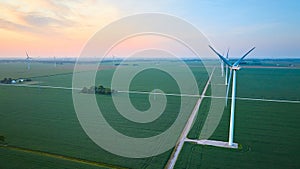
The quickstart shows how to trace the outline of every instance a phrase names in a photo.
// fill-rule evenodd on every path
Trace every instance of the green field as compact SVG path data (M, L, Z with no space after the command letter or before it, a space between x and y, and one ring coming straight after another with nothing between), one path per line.
M299 168L300 164L299 160L300 154L300 148L299 144L300 138L300 130L299 126L300 122L299 113L300 107L300 103L283 103L241 100L237 100L236 105L235 136L235 141L241 145L241 149L237 150L232 150L207 146L201 146L190 143L186 143L176 164L176 168L286 168ZM264 98L271 99L300 100L300 90L299 86L300 82L299 73L300 75L300 69L280 69L260 68L254 69L243 69L238 72L237 85L237 97ZM223 117L217 129L210 139L227 141L229 128L230 105L224 111ZM210 99L206 98L201 106L197 120L188 137L191 138L198 138L209 108Z
M66 157L72 157L119 167L132 168L163 168L171 152L169 151L156 157L141 159L130 159L114 155L100 148L88 138L81 127L77 119L73 104L71 90L67 90L43 88L33 88L9 86L0 86L1 109L0 133L5 136L9 145L27 149L33 151L29 155L33 162L27 162L29 167L35 165L35 151L40 151L48 153L62 155ZM107 120L116 130L129 136L142 137L146 137L155 135L163 131L171 125L177 116L176 111L178 108L179 97L168 97L168 105L164 114L157 120L151 123L138 125L126 119L119 114L115 110L110 96L103 96L99 95L97 98L98 104L103 107L103 113ZM30 77L37 85L67 87L72 87L72 77L70 65L61 66L57 68L56 72L52 72L52 65L32 64L32 70L20 72L18 69L14 74L12 68L9 75L4 74L2 77ZM153 70L144 72L144 76L138 76L134 79L130 89L134 90L151 91L155 84L151 83L148 74L157 78L157 83L166 82L161 88L171 93L178 93L178 88L172 79L166 75ZM148 95L130 95L133 105L138 109L146 109L150 105L147 101ZM110 77L113 71L109 69L100 72L97 76L96 80L98 84L102 84L106 86L110 85ZM9 159L14 159L18 162L18 156L10 155L6 158L2 158L1 167L10 168L10 163ZM69 165L54 162L50 168L72 168L77 163L72 161L66 161L75 164ZM198 78L200 88L204 84L207 79L207 75L204 70L194 70L204 75ZM8 151L13 154L19 154L25 155L23 151L7 150L1 147L2 152ZM195 102L195 98L191 98L189 107L192 109ZM90 168L90 166L79 163L78 167L85 168ZM51 73L47 76L45 67L47 67ZM34 168L41 168L41 164L37 164ZM79 73L85 76L86 70ZM19 64L10 66L13 68L19 66ZM34 70L41 68L40 72ZM53 160L63 160L54 158ZM46 163L45 168L49 167ZM8 65L5 69L9 69Z
M126 158L109 153L96 145L85 133L79 123L74 109L71 90L6 86L0 85L0 135L5 136L8 147L0 146L0 168L145 168L163 168L167 162L172 151L172 149L158 156L138 159ZM186 143L185 144L177 162L175 168L299 168L300 147L298 143L300 139L299 130L300 119L298 114L300 103L285 103L237 100L236 109L235 141L243 147L238 150L232 150L207 146L203 146ZM243 97L276 99L295 100L300 100L300 69L251 68L239 70L237 81L237 97ZM176 112L179 108L179 97L167 96L168 104L165 112L160 118L148 124L137 124L130 121L121 116L114 107L110 96L98 95L97 100L99 107L102 107L103 115L116 130L129 136L142 137L147 137L159 134L168 128L173 123L177 116ZM55 69L52 64L35 63L31 65L32 69L27 72L25 63L0 63L0 78L8 77L19 78L31 77L35 85L66 87L72 87L72 80L73 64L58 65ZM179 89L170 76L155 70L149 70L134 78L129 90L144 91L150 91L158 85L160 89L168 93L178 93ZM210 104L210 98L205 98L201 106L194 126L188 136L190 138L198 138ZM222 140L227 141L229 118L229 108L225 108L221 122L215 132L210 139ZM208 78L206 70L197 63L189 63L198 83L199 88L201 92ZM132 104L139 110L145 110L149 108L148 95L136 94L130 94ZM109 87L114 69L104 69L97 74L96 83ZM187 118L195 103L197 98L190 98L188 104L190 108L184 118ZM83 77L89 71L84 69L80 73ZM220 76L219 72L214 76Z

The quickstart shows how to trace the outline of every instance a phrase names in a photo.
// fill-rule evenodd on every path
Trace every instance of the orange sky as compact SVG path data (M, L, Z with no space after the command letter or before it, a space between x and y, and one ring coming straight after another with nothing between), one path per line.
M116 20L122 18L126 12L121 13L117 6L107 2L94 0L89 0L80 2L48 0L30 0L25 2L17 0L0 2L0 10L5 12L0 18L1 25L0 30L0 43L1 57L25 57L25 49L31 57L76 57L80 55L81 50L89 39L96 32L103 27ZM160 38L153 36L148 36L144 38L141 37L129 39L120 44L121 46L114 50L114 54L119 56L126 55L134 49L137 50L143 49L143 47L154 48L158 48L169 42L166 38ZM121 25L120 31L126 27ZM129 29L136 29L131 27L129 25ZM172 46L171 43L165 46ZM110 36L114 36L113 31Z
M81 49L89 38L91 36L100 28L119 17L118 10L112 6L108 4L101 3L97 1L90 0L79 3L70 1L71 2L61 1L51 1L43 0L37 1L30 0L26 1L4 1L0 3L0 9L1 13L0 20L0 43L1 57L7 57L24 56L25 50L33 57L48 57L57 56L70 57L79 56Z
M256 57L300 57L298 46L300 39L299 27L300 23L299 17L300 13L298 8L299 2L295 0L287 2L282 0L274 1L270 0L258 1L247 0L239 1L232 0L224 1L194 0L179 1L173 0L154 0L148 1L128 0L124 1L120 0L28 0L24 1L20 0L1 0L0 5L0 58L13 57L24 58L26 49L31 57L77 57L87 41L99 30L106 25L125 16L141 13L153 12L164 13L177 16L191 23L204 33L219 51L226 51L229 46L232 57L239 57L247 50L254 46L257 47L253 54Z

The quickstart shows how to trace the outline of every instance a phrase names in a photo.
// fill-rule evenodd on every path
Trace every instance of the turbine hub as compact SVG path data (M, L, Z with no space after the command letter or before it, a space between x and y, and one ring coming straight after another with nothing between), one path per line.
M238 66L232 66L231 69L234 70L239 70L241 68Z

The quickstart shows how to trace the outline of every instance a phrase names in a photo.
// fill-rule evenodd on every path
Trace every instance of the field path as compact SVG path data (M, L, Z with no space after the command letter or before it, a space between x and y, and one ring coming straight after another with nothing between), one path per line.
M57 154L41 151L35 150L19 147L8 145L0 145L0 148L3 148L8 149L13 151L17 151L21 152L34 154L37 155L49 157L58 159L63 160L79 163L88 165L93 166L102 167L100 168L117 169L127 169L124 167L122 167L109 164L98 162L86 160L68 156Z
M183 131L182 132L171 155L165 167L167 169L173 169L184 143L191 128L196 116L197 116L200 105L204 97L200 97L197 102L186 124ZM214 67L206 84L205 88L204 88L202 93L201 96L204 96L207 90L212 78L212 76L215 70L215 67Z
M200 97L200 95L183 94L169 93L158 93L154 92L138 91L117 91L118 93L122 93L137 94L148 94L161 95L170 96L185 97Z
M123 93L142 94L147 94L164 95L168 96L185 97L203 97L210 98L223 99L227 97L217 96L198 95L185 94L167 93L156 93L144 91L118 91L118 93ZM59 89L66 90L76 90L80 91L81 90L80 88L64 87L55 86L39 85L20 84L1 84L0 82L0 86L22 87L37 88ZM236 97L236 100L241 100L258 101L269 102L288 103L300 103L300 100L295 100L277 99L270 99L258 98L240 97ZM231 99L231 97L228 97L228 99Z
M236 100L243 100L256 101L271 102L286 103L300 103L300 100L291 100L275 99L268 99L254 98L240 97L236 97ZM215 96L202 96L208 98L223 99L227 97ZM231 99L231 97L228 97L228 99Z
M56 89L71 90L81 90L80 88L64 87L55 86L39 85L22 84L0 84L2 86L9 86L22 87L37 88L41 88Z

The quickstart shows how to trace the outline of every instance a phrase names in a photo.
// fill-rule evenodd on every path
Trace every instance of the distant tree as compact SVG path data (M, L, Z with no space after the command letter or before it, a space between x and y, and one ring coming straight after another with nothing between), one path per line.
M104 94L111 95L112 92L110 88L105 88Z
M91 86L88 91L89 94L95 94L96 88L97 90L96 86Z
M80 91L83 93L88 93L88 91L87 87L82 87L84 88Z
M8 83L8 79L7 78L3 78L5 79L1 80L1 83L3 83L7 84Z
M105 88L101 85L99 85L97 89L96 93L100 94L104 94L105 90Z
M89 87L91 88L84 87L82 88L81 93L97 94L110 95L115 92L115 91L109 88L106 88L102 85L97 86L99 87L93 86Z
M5 137L4 136L0 136L0 141L4 142L5 141Z

